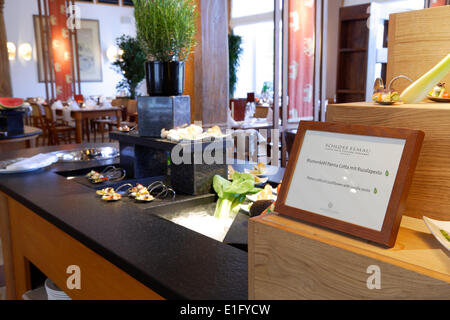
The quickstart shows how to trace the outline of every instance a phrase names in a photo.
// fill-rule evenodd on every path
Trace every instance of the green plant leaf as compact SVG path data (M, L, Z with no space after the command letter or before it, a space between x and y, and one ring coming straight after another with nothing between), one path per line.
M197 14L195 0L133 0L137 33L137 37L140 42L142 47L150 61L185 61L188 57L192 49L195 45L196 23Z
M145 67L146 55L137 39L127 35L123 35L115 40L118 48L124 51L121 57L113 63L113 68L124 77L119 83L116 88L119 89L126 89L129 93L130 98L133 99L136 97L136 90L138 85L145 78Z

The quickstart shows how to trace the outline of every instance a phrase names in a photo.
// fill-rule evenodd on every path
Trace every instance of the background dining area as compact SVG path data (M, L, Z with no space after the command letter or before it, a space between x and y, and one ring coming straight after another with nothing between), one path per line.
M237 130L245 146L239 157L248 160L265 162L284 167L287 163L292 137L300 121L310 120L325 121L327 104L338 102L367 101L371 99L371 85L376 77L386 77L388 18L391 13L445 5L445 1L309 1L273 0L255 1L222 0L208 6L197 0L197 29L195 35L195 45L185 60L184 94L190 97L191 123L200 122L205 129L217 125L223 129ZM25 142L20 141L18 148L37 145L109 141L108 133L122 127L126 130L138 130L137 97L147 95L144 65L147 58L138 43L133 1L49 1L1 0L0 39L2 43L0 65L2 73L0 96L21 98L28 107L24 120L30 134ZM373 17L377 16L376 26L360 29L360 21L370 21L369 6ZM344 63L356 74L362 75L356 78L339 69Z

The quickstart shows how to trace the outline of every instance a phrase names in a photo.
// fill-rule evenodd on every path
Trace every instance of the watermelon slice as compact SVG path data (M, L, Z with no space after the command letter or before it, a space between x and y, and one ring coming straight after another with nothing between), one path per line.
M16 98L0 97L0 108L3 109L15 109L20 107L24 104L24 100L21 98Z

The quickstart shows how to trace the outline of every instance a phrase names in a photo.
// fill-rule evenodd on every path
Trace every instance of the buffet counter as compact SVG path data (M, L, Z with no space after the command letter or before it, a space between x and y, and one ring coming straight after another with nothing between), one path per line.
M23 294L37 285L32 270L37 269L61 288L73 299L248 299L247 252L227 244L212 239L166 220L153 213L165 210L160 204L137 204L125 201L105 202L96 197L94 188L70 180L70 173L95 167L119 163L117 159L95 162L57 163L48 168L34 172L0 176L0 233L3 245L8 299L21 299ZM81 148L78 144L62 146L30 149L2 154L0 160L31 156L39 153L65 149ZM69 266L79 266L82 284L80 289L66 290L66 283L71 274L67 272ZM87 144L82 147L103 146L116 144ZM274 179L279 181L284 173L280 170ZM243 169L244 165L236 165L236 169Z

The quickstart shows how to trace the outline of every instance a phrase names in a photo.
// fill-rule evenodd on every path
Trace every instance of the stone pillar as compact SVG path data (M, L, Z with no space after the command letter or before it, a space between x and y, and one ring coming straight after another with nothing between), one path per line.
M0 97L12 97L12 89L10 73L10 66L8 56L7 45L6 30L3 13L4 5L5 0L0 0L0 76L1 74L0 81Z

